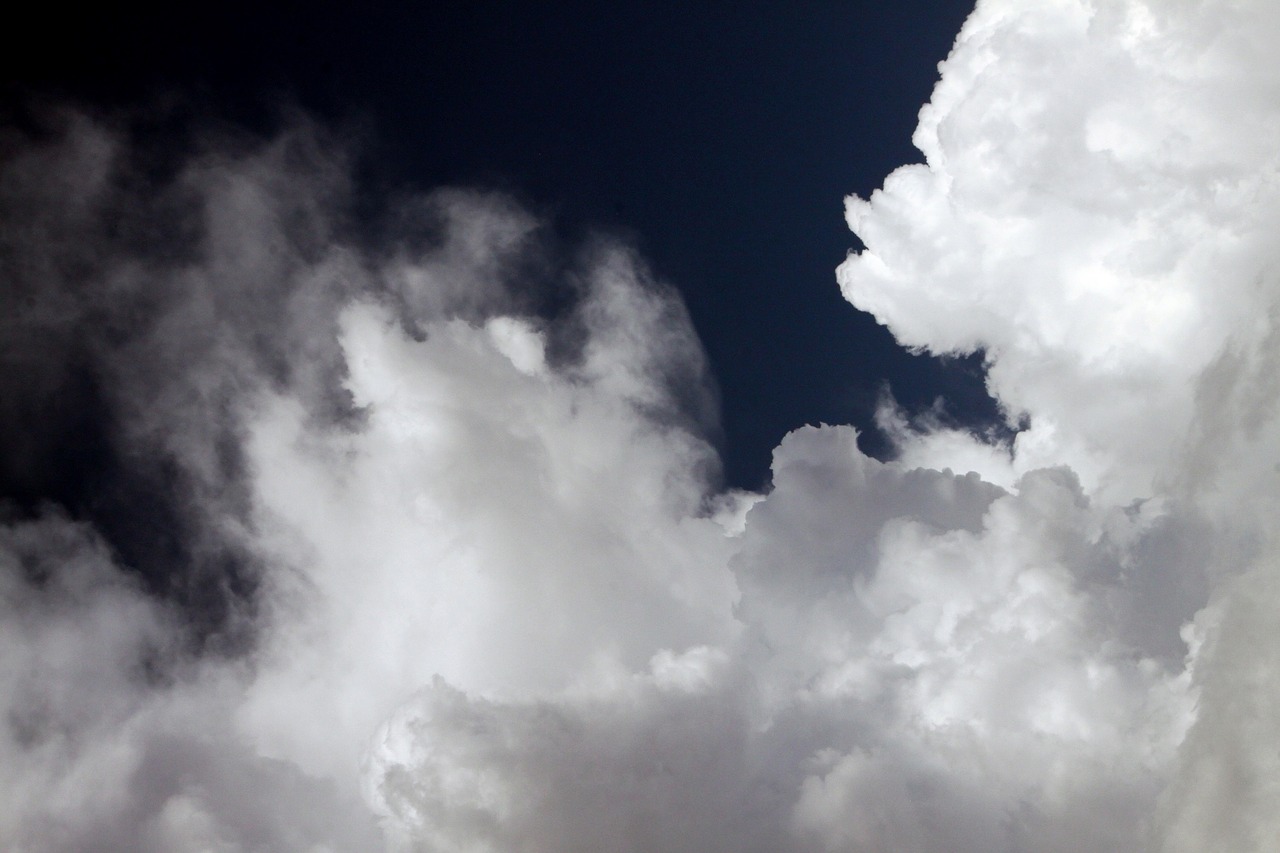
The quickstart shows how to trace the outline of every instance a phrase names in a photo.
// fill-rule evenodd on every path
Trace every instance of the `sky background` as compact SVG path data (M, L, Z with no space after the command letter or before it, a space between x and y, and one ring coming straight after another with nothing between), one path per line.
M981 356L947 362L908 355L872 317L849 306L833 285L835 268L858 243L839 218L844 194L868 194L896 166L920 159L909 138L970 4L965 2L642 3L636 4L485 2L381 5L367 12L339 3L94 9L69 17L52 8L35 12L45 23L10 30L4 60L5 100L10 116L37 95L102 109L167 104L168 120L146 113L154 133L165 134L193 116L266 131L279 126L282 111L298 107L359 137L358 168L372 197L449 185L496 187L525 200L570 238L597 228L632 241L662 279L679 288L705 347L721 393L721 447L727 484L752 489L766 481L771 450L786 432L804 424L852 423L864 430L863 447L881 456L888 452L871 423L886 382L902 405L917 411L944 397L946 415L977 427L1000 422L984 390Z

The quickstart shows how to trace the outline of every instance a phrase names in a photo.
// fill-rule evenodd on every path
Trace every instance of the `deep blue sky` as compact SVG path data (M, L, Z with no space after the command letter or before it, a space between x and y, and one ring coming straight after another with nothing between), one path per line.
M278 4L266 12L233 4L162 12L106 8L73 18L65 9L49 8L32 28L9 27L3 41L4 110L23 98L68 98L93 105L139 105L168 92L232 121L265 128L283 99L331 122L359 122L373 129L368 161L375 182L388 186L470 184L504 188L554 216L558 227L571 234L599 226L631 238L660 276L681 289L710 357L722 396L726 477L729 484L758 487L767 474L770 451L785 432L805 423L851 423L866 428L884 382L908 407L924 407L941 394L958 420L980 422L993 416L976 359L946 365L902 352L882 328L840 299L833 270L856 241L843 224L842 197L872 191L893 168L920 157L909 143L916 116L972 3L937 0L747 4L722 2L550 3L475 1L385 5L370 11L349 3ZM865 448L884 451L871 435Z

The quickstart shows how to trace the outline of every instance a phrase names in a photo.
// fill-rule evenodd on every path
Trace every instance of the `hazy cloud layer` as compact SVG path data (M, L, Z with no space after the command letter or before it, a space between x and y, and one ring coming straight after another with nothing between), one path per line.
M1008 448L886 408L881 420L901 450L892 463L863 456L851 427L800 428L778 445L768 494L718 493L714 391L683 305L627 247L605 238L566 248L537 217L501 195L439 190L355 222L345 142L299 119L272 141L204 130L184 147L156 144L121 121L49 113L39 133L6 133L0 184L3 474L12 491L0 532L0 836L13 850L830 851L1269 851L1277 838L1277 655L1269 618L1280 604L1275 518L1278 438L1276 229L1277 13L1264 3L1004 2L982 3L966 24L915 136L927 163L900 168L870 200L849 200L849 222L867 248L840 267L839 286L909 345L939 352L986 351L993 391L1021 431Z

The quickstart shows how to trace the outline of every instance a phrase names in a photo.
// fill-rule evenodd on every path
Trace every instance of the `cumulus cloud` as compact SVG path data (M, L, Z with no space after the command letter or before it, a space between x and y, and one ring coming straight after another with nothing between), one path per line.
M1276 678L1252 613L1259 602L1273 600L1276 431L1274 353L1277 283L1272 233L1280 210L1276 153L1262 141L1274 135L1280 117L1272 97L1280 72L1272 56L1280 15L1265 3L1160 4L1134 2L982 3L963 29L915 135L927 162L901 168L868 200L850 198L846 217L867 248L840 267L839 280L848 299L872 312L904 343L939 353L985 351L990 389L1022 429L1006 452L993 452L962 432L913 427L889 414L905 463L939 466L959 452L986 477L1024 492L1028 477L1047 464L1070 466L1092 502L1147 514L1156 526L1119 552L1126 597L1143 610L1129 624L1185 621L1190 676L1200 693L1196 716L1147 844L1165 849L1266 849L1275 843L1266 815L1275 804L1265 757L1253 748L1265 741L1258 705Z
M443 676L456 688L523 700L558 693L585 679L641 669L661 650L724 644L736 631L726 526L741 515L738 497L713 495L719 463L704 435L715 429L714 389L681 301L626 246L604 237L562 253L537 218L501 195L441 190L386 213L388 233L359 241L345 211L349 192L341 143L303 121L271 141L202 138L169 175L137 174L139 152L126 131L76 114L55 114L48 140L16 139L4 187L14 200L6 355L45 372L6 372L9 427L41 463L17 471L11 530L23 547L6 561L15 679L8 710L15 763L4 835L41 849L368 848L376 814L361 805L360 761L380 723L424 686ZM87 476L54 464L80 438L90 445ZM65 734L67 748L56 755L35 748L47 726ZM60 727L43 697L65 692L68 722ZM99 810L71 807L102 788L113 793ZM74 191L43 180L50 167L65 173ZM555 291L558 310L538 312L542 289ZM43 437L26 419L34 410L52 429ZM43 799L65 787L73 799L60 806ZM96 768L103 749L118 761Z
M1262 3L1147 4L1131 0L980 3L961 33L915 136L926 162L897 170L869 200L850 199L847 218L866 248L839 268L839 286L912 348L986 353L990 388L1019 432L1007 446L886 407L880 422L899 450L891 462L865 457L852 427L803 427L780 441L767 494L722 493L714 450L715 392L682 302L625 244L603 237L565 248L536 214L497 194L451 188L395 203L372 223L354 221L346 142L300 119L269 141L205 131L177 153L133 137L127 122L48 113L42 134L7 133L0 173L3 475L9 492L0 531L0 837L14 850L887 851L1266 850L1275 845L1275 659L1267 629L1276 601L1276 271L1268 239L1278 211L1272 45L1280 15Z
M1275 155L1267 144L1280 121L1271 97L1280 70L1270 58L1280 18L1266 3L1179 4L1066 1L1038 4L983 2L966 23L913 138L927 162L899 168L869 200L849 198L846 218L868 249L843 264L838 275L846 297L887 324L902 343L940 353L985 351L990 386L1014 421L1027 414L1031 425L1016 437L1015 472L1063 462L1118 501L1148 496L1177 473L1207 413L1194 397L1229 392L1230 378L1206 372L1221 360L1250 362L1267 345L1274 276L1270 235L1277 217Z

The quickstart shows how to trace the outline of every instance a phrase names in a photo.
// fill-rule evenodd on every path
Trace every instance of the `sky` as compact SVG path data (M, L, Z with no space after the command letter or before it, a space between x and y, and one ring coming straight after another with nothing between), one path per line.
M943 396L957 420L990 425L1000 421L982 386L981 358L953 366L909 357L869 315L851 309L830 286L831 271L856 244L838 216L845 193L870 193L895 166L918 157L909 134L970 4L962 2L740 4L716 2L623 4L488 2L393 4L370 14L352 4L221 4L199 10L92 10L68 22L52 7L49 25L10 38L40 40L35 51L17 43L4 61L10 111L29 105L33 91L48 100L128 111L158 134L171 134L191 115L269 134L282 126L281 112L293 109L350 133L353 163L376 210L385 195L455 185L499 189L520 199L570 238L600 229L627 238L661 277L680 290L714 369L721 398L719 448L728 485L754 489L766 482L771 450L785 432L807 423L855 423L866 429L868 449L887 453L870 427L885 382L912 408L926 408Z
M1273 236L1280 221L1280 8L1262 1L984 0L975 8L927 3L611 9L490 2L360 13L341 7L85 15L32 30L33 60L6 49L0 118L0 706L0 841L16 851L890 851L1273 851L1280 836L1280 661L1271 618L1279 604L1280 288Z

